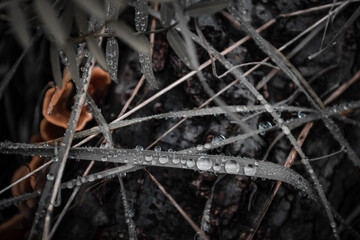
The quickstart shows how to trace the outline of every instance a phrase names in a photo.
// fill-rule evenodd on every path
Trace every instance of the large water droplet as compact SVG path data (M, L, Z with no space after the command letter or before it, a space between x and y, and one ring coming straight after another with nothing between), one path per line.
M195 165L195 161L192 159L190 159L186 161L186 165L190 168L191 168Z
M166 164L169 160L168 156L164 155L163 155L159 157L159 162L162 164Z
M254 165L250 164L248 164L244 167L244 171L245 175L250 176L254 176L256 173L257 169Z
M230 174L234 174L238 173L238 172L240 168L239 164L234 160L230 160L226 162L225 167L225 171Z
M196 163L197 166L199 170L203 170L205 171L210 170L212 166L212 162L209 157L205 156L200 156L202 157L199 157L197 162Z

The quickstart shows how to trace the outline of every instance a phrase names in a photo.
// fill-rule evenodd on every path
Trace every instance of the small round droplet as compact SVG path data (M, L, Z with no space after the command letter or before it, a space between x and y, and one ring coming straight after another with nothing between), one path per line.
M215 163L213 167L214 171L220 171L221 169L221 167L219 163Z
M196 162L192 159L188 159L186 162L187 167L191 168L194 167L195 163Z
M141 145L137 145L135 148L136 151L142 151L144 149Z
M198 144L196 148L198 151L202 151L203 150L203 146L200 144L199 145Z
M52 181L55 179L54 175L50 173L48 173L47 176L47 180Z
M172 160L172 163L177 164L179 164L180 160L180 158L176 157L175 156Z
M66 187L69 189L71 189L75 186L74 185L71 181L66 183Z
M258 129L260 130L264 130L269 128L273 126L272 125L271 123L267 121L268 122L263 122L259 124ZM265 132L260 132L260 135L265 135Z
M298 116L297 114L298 118L302 118L306 117L306 114L302 112L298 112Z
M212 162L209 157L205 156L200 156L197 161L196 163L196 167L197 166L199 170L207 171L211 169L212 165Z
M257 169L254 165L250 164L247 164L244 168L244 174L247 176L254 176L256 173Z
M93 175L89 175L88 177L88 181L91 182L93 182L95 180L95 176Z
M154 151L156 152L160 152L161 151L161 147L159 146L155 146Z
M234 160L230 160L226 162L225 167L225 171L230 174L234 174L238 173L238 172L240 168L239 164Z
M150 155L146 155L145 157L145 161L149 162L150 161L154 158Z
M106 156L102 156L104 157L100 157L102 158L100 159L102 162L106 162L107 161L107 157Z
M162 164L166 164L169 160L168 156L164 155L161 155L159 158L159 162Z

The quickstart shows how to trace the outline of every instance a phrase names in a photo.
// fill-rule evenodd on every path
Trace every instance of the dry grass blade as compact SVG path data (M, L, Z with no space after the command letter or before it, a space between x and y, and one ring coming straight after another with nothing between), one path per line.
M63 28L55 12L50 4L45 0L35 0L34 2L36 9L36 10L39 15L41 20L46 27L48 31L52 36L55 41L62 47L64 46L66 41L67 37Z
M87 91L86 98L86 99L88 103L92 110L93 115L108 145L108 147L113 147L112 135L111 135L109 127L105 119L101 113L101 110L99 109L89 93Z
M77 148L73 147L69 152L68 159L78 159L102 162L125 163L129 166L134 165L138 167L153 166L173 168L186 169L196 171L207 171L219 174L223 173L244 176L249 176L273 180L277 180L288 183L307 194L313 199L317 199L312 185L303 177L299 174L292 170L280 165L265 161L261 161L251 158L233 157L229 156L175 152L153 151L147 150L139 151L132 149L115 149L93 148ZM6 154L20 154L26 156L32 154L37 155L41 155L45 157L54 157L53 147L39 146L32 144L11 144L4 142L0 142L0 152ZM221 165L219 162L226 163ZM18 148L14 150L13 146ZM204 146L205 150L208 147Z
M174 16L174 12L172 6L170 4L162 3L160 9L160 16L161 22L164 27L169 27L171 26L171 22Z
M66 44L63 49L63 51L65 54L65 56L61 56L63 61L68 69L70 73L73 80L76 84L80 84L79 70L76 58L75 50L74 49L70 43L66 43Z
M88 59L88 68L89 70L87 78L88 78L84 85L80 85L84 91L79 90L76 97L73 110L70 117L69 122L68 129L66 130L64 140L61 145L59 151L58 158L59 160L52 165L49 172L47 176L48 181L46 182L38 207L37 214L34 219L30 234L29 239L38 238L42 236L43 239L47 239L48 237L50 227L51 217L56 199L58 193L60 188L62 176L64 171L69 151L70 151L72 141L76 126L81 112L81 108L85 102L85 98L89 82L90 82L91 72L94 64L93 60L91 65ZM43 224L42 223L43 218L45 220Z
M171 29L166 33L167 39L171 47L174 51L176 54L186 66L193 70L194 70L197 68L188 60L192 58L188 55L188 51L184 50L186 49L186 44L182 37L173 29Z
M139 61L141 66L142 72L144 75L148 83L153 87L157 89L159 88L157 81L156 81L152 67L152 58L150 52L151 52L149 40L144 36L139 36L139 40L140 38L144 44L145 45L147 46L147 51L142 53L143 52L139 52Z
M114 82L118 83L118 72L119 50L119 46L117 41L118 40L113 37L112 38L108 38L106 44L106 60L107 68L111 78Z
M8 190L17 184L24 180L28 178L37 172L43 169L54 162L55 161L51 160L47 162L41 166L35 169L29 173L27 174L23 177L17 180L3 189L1 191L0 189L0 194L1 194L7 190Z
M15 1L12 1L9 5L9 13L11 22L15 32L15 34L19 41L23 47L24 49L29 43L31 38L30 35L27 25L26 19L23 12L19 6L19 2Z
M318 56L325 51L330 47L336 45L336 41L354 22L360 15L360 8L359 6L346 22L339 31L335 34L326 46L319 51L309 56L308 59L311 60Z
M276 49L256 32L249 23L247 23L239 13L232 7L228 7L230 12L241 24L243 29L253 38L256 43L287 75L305 94L314 107L320 110L320 107L324 108L322 102L306 81L295 67ZM336 227L336 223L335 221L325 194L320 184L320 183L300 146L297 143L295 138L290 131L285 131L286 127L283 132L287 135L287 137L300 156L302 161L311 177L315 185L317 191L319 195L326 212L335 238L339 239ZM335 134L333 127L329 127L335 125L331 119L325 116L323 119L327 121L324 122L331 131L334 136ZM346 140L341 139L345 141L340 141L343 145L348 146L349 144L346 145ZM306 91L303 87L303 84L306 88ZM357 158L352 158L353 161ZM275 117L276 114L271 116ZM336 137L339 139L339 136ZM276 119L277 121L280 119Z
M186 213L180 206L165 189L156 179L149 171L145 169L146 173L147 172L150 177L155 183L163 193L171 202L176 208L179 212L185 219L194 230L198 233L200 233L201 238L204 239L208 239L206 235L203 230L200 229L197 225Z
M148 24L148 1L146 0L136 0L135 9L135 26L137 31L141 33L142 33L146 32Z
M100 49L96 40L94 37L87 37L86 39L87 45L90 51L95 58L98 64L105 70L107 70L107 66L104 54L101 49Z
M247 238L247 240L251 240L254 236L262 221L270 205L278 190L282 183L278 181L272 193L265 203L262 209L259 217L255 225L251 231ZM327 98L324 102L325 105L329 104L342 94L349 87L360 78L360 71L358 71L350 80L346 82L342 85L332 94ZM298 143L302 144L306 139L313 125L312 121L305 126L304 127L298 138ZM297 154L296 150L293 148L291 152L289 154L285 163L286 168L287 167L291 167L292 163L293 164ZM341 227L339 231L340 233L341 229Z
M229 1L227 0L216 0L212 1L202 1L192 4L185 9L186 14L192 17L197 17L205 15L209 15L219 11L227 7L229 3Z
M50 48L50 61L53 75L55 83L61 90L62 88L62 75L60 65L59 56L57 48L55 44L51 43Z

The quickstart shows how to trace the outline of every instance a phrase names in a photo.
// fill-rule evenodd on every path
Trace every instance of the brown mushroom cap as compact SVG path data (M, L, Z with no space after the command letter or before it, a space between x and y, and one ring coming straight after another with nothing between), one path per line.
M43 141L47 141L61 137L64 135L65 129L61 127L55 126L57 125L52 124L45 118L41 121L40 126L40 134Z
M88 91L91 96L92 96L95 102L99 104L101 100L105 95L107 88L111 82L111 79L109 73L103 70L99 67L94 67L89 85Z
M63 86L63 91L57 103L53 108L51 114L47 113L48 106L52 98L55 88L51 88L46 92L43 103L42 113L45 119L56 126L61 127L66 129L70 118L71 112L68 108L67 104L70 98L73 87L72 82L67 82L65 86ZM77 131L83 129L87 122L92 119L92 115L86 111L86 107L83 107L81 111L80 117L77 126L75 130Z

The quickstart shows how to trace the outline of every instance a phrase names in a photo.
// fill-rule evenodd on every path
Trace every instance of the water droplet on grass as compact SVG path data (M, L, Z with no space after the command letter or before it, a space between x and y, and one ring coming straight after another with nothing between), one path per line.
M254 176L256 173L257 169L254 165L250 164L247 164L244 168L244 172L246 176Z
M186 161L186 165L190 168L191 168L195 165L195 161L192 159L190 159Z
M205 171L210 170L212 166L212 162L209 157L205 156L200 156L196 163L196 164L199 170L203 170Z
M137 145L135 148L136 151L142 151L144 149L141 145Z
M172 161L174 164L178 164L180 161L180 159L176 157L175 156L172 160Z
M168 156L164 155L163 155L159 157L159 162L162 164L166 164L169 160Z
M47 177L47 180L52 181L55 179L54 175L50 173L48 173L46 177Z
M238 172L240 168L239 164L234 160L230 160L226 162L225 167L225 171L230 174L234 174L238 173Z

